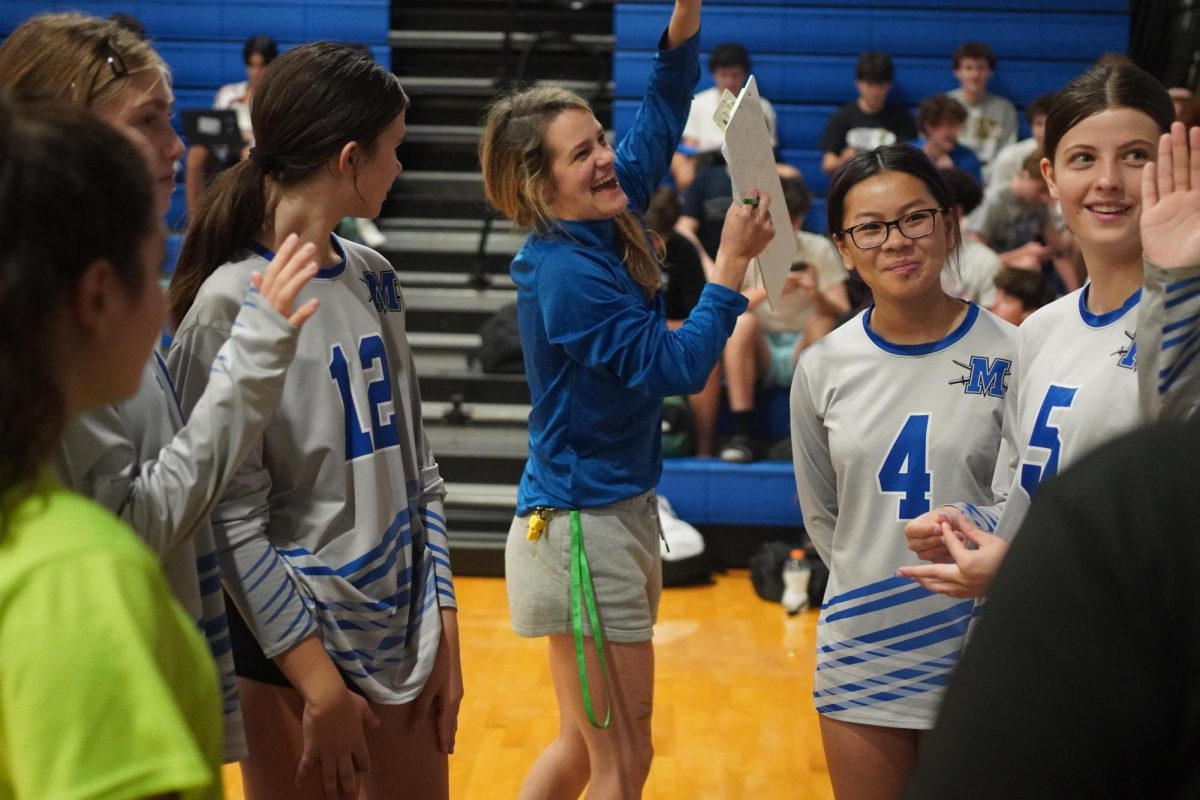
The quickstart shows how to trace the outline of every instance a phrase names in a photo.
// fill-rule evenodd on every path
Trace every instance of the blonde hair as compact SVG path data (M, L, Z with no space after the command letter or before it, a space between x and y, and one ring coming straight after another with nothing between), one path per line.
M547 199L552 195L552 155L545 139L546 129L558 115L571 109L593 113L587 102L575 93L558 87L537 87L506 95L494 101L488 109L479 154L487 199L519 227L547 235L560 226L554 217ZM660 266L648 244L646 230L633 212L626 208L613 218L623 247L622 259L631 276L649 299L662 284Z
M157 70L166 84L170 87L170 73L164 61L148 42L116 22L79 13L47 13L32 17L12 32L0 47L0 86L12 91L33 93L87 108L96 108L114 96L124 84L124 78L148 70Z

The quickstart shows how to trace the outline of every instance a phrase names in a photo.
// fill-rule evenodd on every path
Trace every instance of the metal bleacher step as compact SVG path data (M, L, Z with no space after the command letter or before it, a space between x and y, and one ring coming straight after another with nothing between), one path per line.
M414 95L435 94L485 98L491 98L497 91L494 79L481 77L439 77L423 76L401 76L401 81L406 91ZM545 78L527 81L529 86L558 86L586 96L596 88L595 81ZM605 82L603 89L608 94L612 93L614 86L612 80Z
M411 288L434 289L457 289L470 288L471 275L467 273L459 273L428 271L413 271L405 270L398 274L401 285L407 295ZM509 301L515 301L515 285L508 274L494 274L489 276L490 288L496 290L506 290L514 293Z
M393 47L412 49L451 49L455 50L478 49L493 51L503 46L505 35L501 30L471 31L449 30L391 30L387 41ZM615 38L612 34L574 34L574 38L581 43L597 49L611 51ZM518 48L528 46L536 37L536 33L516 31L511 34L509 45Z
M515 426L525 429L531 410L530 404L485 402L464 402L460 404L447 400L433 400L425 399L422 403L422 413L425 424L464 427L479 425L497 426L502 425ZM466 422L455 422L450 416L456 412L466 416Z

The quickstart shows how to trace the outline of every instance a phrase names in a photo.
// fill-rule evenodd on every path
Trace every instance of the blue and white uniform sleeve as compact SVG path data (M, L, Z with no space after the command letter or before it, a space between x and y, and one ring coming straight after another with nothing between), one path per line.
M420 494L417 500L417 509L427 535L426 544L433 560L438 606L443 609L457 609L457 604L450 558L447 524L444 509L445 485L423 429L420 429Z
M793 379L790 402L793 459L798 496L806 532L826 565L833 563L833 542L838 513L837 479L829 446L828 433L812 399L808 376L802 361Z
M118 514L160 558L170 555L211 513L227 483L255 439L260 436L279 400L286 372L295 353L298 330L266 302L256 302L257 292L251 292L230 336L214 356L221 368L215 369L204 393L196 399L188 420L169 443L150 460L143 460L122 416L144 414L160 417L162 409L138 409L136 399L159 403L163 393L139 394L130 405L104 407L84 416L70 426L61 440L57 469L66 484ZM153 371L153 377L167 383L163 392L175 402L166 366Z
M1200 404L1200 339L1200 266L1166 270L1145 260L1145 280L1138 311L1137 334L1137 361L1139 404L1143 421L1152 421L1161 417L1181 419L1191 416Z
M699 79L699 32L676 48L659 50L654 59L653 70L645 95L629 131L616 147L616 168L618 179L632 206L642 212L647 208L650 198L669 168L671 159L681 137L691 104L694 89ZM659 46L666 41L665 31Z
M654 397L696 393L702 388L720 356L739 316L749 304L742 294L713 283L707 284L684 326L669 331L657 309L622 284L622 277L577 251L563 249L540 267L539 294L548 340L584 366L614 376L626 387Z
M263 442L261 430L250 444L240 467L233 476L211 519L224 585L254 633L265 655L272 658L287 650L316 629L316 623L296 585L285 562L268 540L265 531L269 513L268 499L271 487L271 478L263 462ZM181 333L171 348L169 360L185 412L194 410L213 381L222 379L229 362L214 359L226 340L224 333L216 328L198 325Z

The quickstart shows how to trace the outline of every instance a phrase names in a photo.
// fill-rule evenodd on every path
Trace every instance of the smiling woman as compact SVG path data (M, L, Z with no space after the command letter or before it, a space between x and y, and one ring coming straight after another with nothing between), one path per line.
M576 797L586 784L592 798L639 797L650 767L654 661L651 639L661 588L657 502L653 493L661 468L661 409L664 396L696 392L704 384L747 300L738 292L749 262L772 238L768 202L730 204L714 272L686 323L672 331L666 324L659 266L640 219L677 146L698 75L699 0L678 0L654 63L650 86L632 128L615 150L584 100L560 88L540 87L501 97L489 109L479 155L489 201L530 234L510 266L518 291L518 318L532 400L529 453L506 549L506 574L514 629L522 636L547 637L562 725L558 737L535 762L518 796L526 799ZM599 613L586 620L569 610L571 596L592 598ZM563 555L574 552L570 569Z
M1200 187L1192 188L1188 164L1196 166L1200 153L1189 153L1189 140L1181 125L1168 134L1175 113L1168 92L1152 76L1124 60L1104 61L1078 77L1058 93L1046 119L1045 155L1040 164L1053 196L1079 244L1090 281L1082 288L1040 309L1020 326L1014 373L1020 376L1006 429L1015 438L1008 470L997 470L996 504L965 516L962 502L915 518L906 528L910 548L925 561L944 561L900 570L927 587L957 597L984 595L1040 485L1079 457L1137 425L1164 405L1177 413L1188 413L1200 402L1195 380L1187 366L1195 362L1197 296L1188 290L1200 276L1200 243L1193 234L1200 222ZM969 535L979 548L968 550L959 546L961 534ZM1193 131L1191 149L1200 147L1200 132Z

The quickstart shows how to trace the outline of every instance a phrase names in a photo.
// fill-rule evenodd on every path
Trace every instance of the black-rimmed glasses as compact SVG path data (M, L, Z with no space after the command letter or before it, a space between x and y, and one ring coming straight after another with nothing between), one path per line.
M83 98L86 106L91 107L94 99L99 91L112 81L124 78L128 75L128 70L124 61L110 39L106 37L100 44L100 59L92 76L87 93ZM110 69L113 77L107 81L101 81L102 76Z
M945 207L916 210L890 221L872 221L859 224L841 231L841 235L849 235L856 246L860 249L873 249L885 243L893 226L897 228L903 236L909 239L917 239L930 235L935 229L936 213L946 211Z

